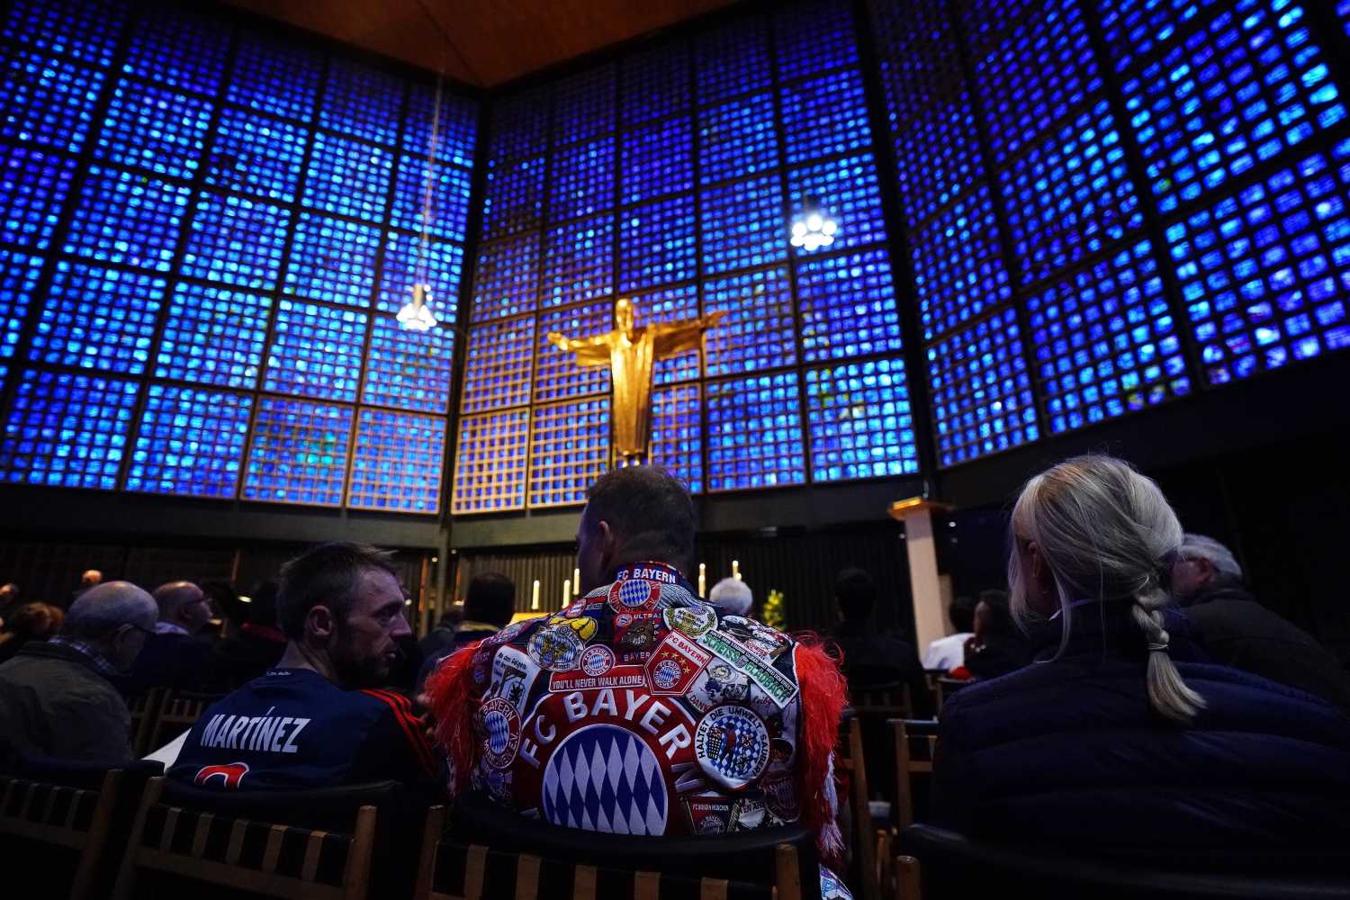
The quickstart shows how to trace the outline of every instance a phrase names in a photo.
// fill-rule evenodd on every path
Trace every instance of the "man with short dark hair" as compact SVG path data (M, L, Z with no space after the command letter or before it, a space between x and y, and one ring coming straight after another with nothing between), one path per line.
M72 603L66 615L62 633L44 642L29 642L16 656L0 666L0 757L47 756L68 760L118 764L130 759L130 712L112 681L132 666L156 620L156 604L148 593L131 583L116 581L93 586Z
M1350 710L1350 680L1334 655L1309 634L1262 605L1244 587L1243 570L1230 550L1217 540L1200 534L1186 534L1171 567L1172 593L1196 630L1198 640L1217 662L1296 687Z
M911 705L916 715L930 715L932 710L931 698L924 672L913 645L895 633L877 631L873 616L878 590L870 574L861 569L850 567L838 572L835 584L835 599L840 618L831 635L843 654L842 668L851 689L855 692L896 684L905 684L909 689Z
M154 687L167 687L179 690L203 691L211 646L194 638L209 623L211 616L210 604L200 586L188 581L178 581L161 585L152 593L160 612L154 635L149 637L132 670L125 690L130 694L137 694Z
M605 473L590 487L577 532L582 596L558 614L509 626L481 643L449 657L427 683L440 743L448 750L457 790L475 789L492 801L555 825L600 832L662 836L730 833L801 821L815 829L827 856L839 850L830 766L845 695L837 667L825 652L748 618L722 614L699 598L687 579L694 547L695 511L686 487L657 467L633 466Z
M431 786L440 769L408 699L380 688L398 655L397 640L411 633L404 616L404 597L387 553L346 542L317 546L283 566L278 599L279 622L290 643L275 667L210 707L190 732L170 776L203 787L231 789L307 788L391 779Z
M463 609L463 617L450 632L440 627L423 640L422 647L425 658L416 681L416 693L420 693L427 678L447 656L466 646L491 636L510 623L515 613L515 585L507 575L495 572L476 574L470 582Z

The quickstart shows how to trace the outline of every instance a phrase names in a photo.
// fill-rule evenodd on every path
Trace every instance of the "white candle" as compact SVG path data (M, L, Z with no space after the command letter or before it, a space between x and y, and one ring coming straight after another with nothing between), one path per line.
M700 562L699 566L698 583L698 593L700 598L706 597L706 564Z
M579 568L574 568L571 591L574 596L579 596L580 592L580 572Z
M532 593L531 610L538 610L539 606L540 580L534 580L533 583Z
M739 564L737 560L732 560L732 577L738 580L742 580L741 574L739 570Z
M569 605L571 597L571 589L572 585L571 580L565 578L562 587L562 606L565 607Z

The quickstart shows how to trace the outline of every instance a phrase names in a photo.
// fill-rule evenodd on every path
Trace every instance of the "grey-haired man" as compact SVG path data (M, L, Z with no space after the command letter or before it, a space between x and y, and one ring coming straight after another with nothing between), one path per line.
M1203 535L1187 533L1171 569L1173 595L1197 631L1202 645L1214 657L1214 661L1301 689L1350 710L1350 679L1335 657L1313 637L1265 607L1244 588L1243 570L1232 552L1217 540Z

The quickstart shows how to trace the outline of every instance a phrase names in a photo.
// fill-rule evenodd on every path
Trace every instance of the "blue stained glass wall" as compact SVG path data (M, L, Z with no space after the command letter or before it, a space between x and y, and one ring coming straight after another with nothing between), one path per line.
M479 102L442 89L437 159L426 160L437 87L225 15L122 0L17 0L0 13L0 54L9 88L0 100L0 421L0 478L24 483L435 514L441 509L441 479L455 346L453 330L412 333L400 329L393 316L424 270L439 319L455 324L466 239ZM429 240L423 266L417 240L428 212Z
M1350 287L1350 126L1334 60L1347 54L1349 31L1330 27L1329 11L1302 0L1016 0L952 5L941 0L869 0L870 20L875 31L925 347L939 464L953 465L1053 434L1080 429L1268 370L1327 354L1350 344L1344 297Z
M611 330L616 297L634 300L638 326L722 314L704 346L654 364L650 458L685 476L697 493L917 474L918 458L903 367L896 280L887 246L881 187L851 4L843 0L806 0L652 44L554 83L525 89L493 103L483 230L477 252L467 367L460 408L473 419L462 423L452 513L475 513L580 503L588 476L608 465L608 367L583 368L546 340L551 330L577 339ZM791 216L816 203L840 223L835 246L811 253L789 247ZM493 460L484 447L507 433L520 449ZM805 422L812 402L829 406L809 439ZM571 446L578 466L566 468L556 449ZM836 382L857 385L846 402L836 399ZM808 367L829 363L827 386ZM492 491L492 476L512 487Z

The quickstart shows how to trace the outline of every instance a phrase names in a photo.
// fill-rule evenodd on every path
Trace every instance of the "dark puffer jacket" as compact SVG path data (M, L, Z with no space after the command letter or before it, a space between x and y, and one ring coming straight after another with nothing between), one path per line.
M1146 651L1141 633L1130 619L1128 606L1109 606L1103 622L1098 604L1075 609L1071 641L1062 657L962 690L944 707L936 768L935 818L942 825L985 840L1031 845L1051 845L1072 852L1203 854L1258 849L1345 847L1350 830L1350 721L1338 708L1308 694L1223 666L1178 661L1181 675L1209 704L1188 728L1163 719L1149 707L1146 684Z

